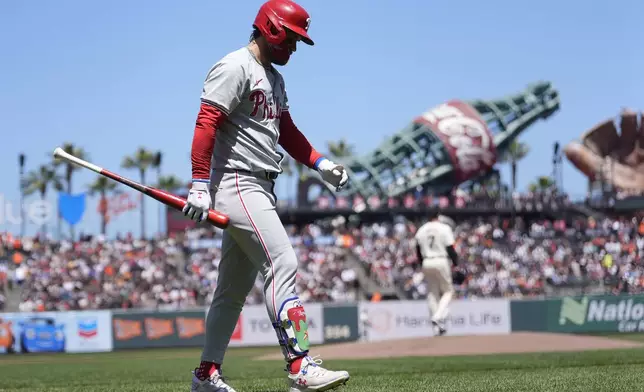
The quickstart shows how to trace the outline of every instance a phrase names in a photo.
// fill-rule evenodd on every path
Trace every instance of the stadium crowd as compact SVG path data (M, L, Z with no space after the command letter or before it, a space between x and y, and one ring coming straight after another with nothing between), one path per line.
M40 238L15 238L7 234L0 234L0 278L3 271L11 285L21 289L20 311L75 310L110 308L147 308L170 309L189 308L209 303L216 286L220 256L221 232L201 228L187 231L182 235L145 241L126 236L109 241L101 237L87 237L75 242L44 240ZM318 227L312 225L300 230L288 227L300 262L298 281L298 291L302 299L308 301L344 301L357 299L355 271L345 267L345 250L334 245L334 237L322 236ZM259 277L246 303L261 303L263 299L263 283Z
M587 284L604 284L617 290L633 293L640 292L644 286L644 269L642 263L642 253L644 249L644 220L636 218L626 219L579 219L569 226L562 220L539 220L527 224L521 219L503 219L495 217L486 219L479 218L461 222L456 229L456 247L461 262L468 271L468 283L456 288L459 297L478 296L512 296L519 297L543 294L547 284L551 287L563 287ZM417 299L426 296L427 290L422 273L413 267L416 260L412 237L421 222L399 222L392 224L364 225L356 229L353 235L358 240L353 250L373 276L385 286L395 285L403 288L407 298Z
M109 241L100 236L84 237L77 241L55 241L39 238L19 238L0 233L0 311L5 300L3 290L17 286L21 293L19 311L33 311L114 308L188 308L208 304L215 290L220 256L221 231L198 227L166 238L140 240L127 235ZM580 218L569 224L562 220L542 219L528 223L519 217L505 219L496 217L460 220L456 228L457 250L469 273L469 280L457 289L457 296L529 296L543 294L546 286L562 286L586 282L607 283L619 291L640 292L644 286L644 269L641 261L644 248L644 220L641 216L615 219ZM395 287L408 298L423 298L428 292L421 272L413 267L416 259L412 238L423 219L414 221L398 218L394 222L368 224L334 220L329 222L286 227L300 261L297 283L301 299L310 302L357 300L359 295L357 272L352 266L358 265L381 286ZM537 209L546 204L567 202L555 195L534 194L515 197L513 203L532 203ZM498 199L472 196L465 200L468 204L498 208ZM246 303L262 303L263 283L259 277Z

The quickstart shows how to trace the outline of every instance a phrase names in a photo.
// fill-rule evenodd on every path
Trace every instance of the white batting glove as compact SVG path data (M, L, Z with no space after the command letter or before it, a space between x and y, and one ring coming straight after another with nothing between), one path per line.
M209 210L211 206L211 197L209 191L210 182L193 181L192 185L187 198L187 202L182 211L183 211L184 215L190 219L197 222L202 222L207 218Z
M336 191L340 191L343 186L348 182L348 175L346 171L342 165L339 165L326 158L322 158L316 163L316 168L321 175L323 180L335 187Z

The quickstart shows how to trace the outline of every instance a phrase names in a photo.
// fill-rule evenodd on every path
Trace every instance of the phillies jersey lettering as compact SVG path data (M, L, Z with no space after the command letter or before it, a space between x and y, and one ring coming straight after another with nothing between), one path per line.
M272 102L270 98L267 97L264 91L260 90L255 90L250 93L249 99L253 104L253 108L249 116L255 118L259 117L260 120L269 120L278 119L281 114L282 110L280 102Z
M211 68L205 81L201 97L202 101L212 104L227 114L228 119L216 132L212 163L213 170L224 168L237 170L282 172L280 164L284 156L277 151L281 113L288 110L288 100L282 75L273 67L266 68L254 57L248 48L244 47L226 55Z

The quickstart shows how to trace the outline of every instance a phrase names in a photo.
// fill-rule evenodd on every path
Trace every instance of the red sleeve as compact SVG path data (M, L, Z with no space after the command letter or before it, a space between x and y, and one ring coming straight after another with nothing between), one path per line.
M226 119L227 115L215 107L206 103L202 103L200 109L196 122L192 144L191 156L192 168L192 179L206 180L210 181L211 162L215 141L215 132Z
M280 120L280 136L278 142L290 156L300 163L305 165L310 168L314 168L317 161L324 156L315 150L307 139L295 125L288 111L282 113Z

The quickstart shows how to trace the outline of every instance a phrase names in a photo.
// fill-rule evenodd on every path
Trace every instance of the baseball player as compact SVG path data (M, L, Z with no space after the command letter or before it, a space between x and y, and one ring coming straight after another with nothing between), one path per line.
M458 263L458 258L454 246L455 241L453 231L449 224L445 223L438 214L433 214L428 222L421 226L415 234L415 240L417 256L428 284L428 299L434 333L438 335L443 335L447 332L445 322L449 312L448 308L454 294L453 282L455 278L450 264L456 267ZM459 284L462 280L462 272L454 270L458 276Z
M308 32L311 19L305 8L289 0L269 0L261 6L255 20L249 44L224 56L209 70L203 86L200 109L196 122L192 145L192 184L183 213L199 223L206 218L208 209L213 207L230 217L230 225L224 232L217 285L207 318L207 331L200 366L193 371L192 392L235 391L222 379L221 364L247 296L254 284L258 273L263 277L266 307L287 365L290 392L325 391L346 383L350 375L345 371L331 371L320 367L321 361L310 358L306 311L295 290L295 283L298 260L276 210L275 180L282 171L281 162L284 156L277 151L278 145L297 161L320 173L322 179L338 190L347 183L348 177L344 168L321 155L298 129L291 118L284 79L275 67L287 64L298 43L315 45Z

